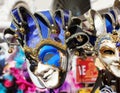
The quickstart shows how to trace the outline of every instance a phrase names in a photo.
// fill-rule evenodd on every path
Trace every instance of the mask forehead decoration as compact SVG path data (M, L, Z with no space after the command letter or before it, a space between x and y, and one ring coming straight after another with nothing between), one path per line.
M33 14L23 7L20 7L16 8L12 11L13 21L11 24L10 28L5 30L4 33L4 37L8 34L14 35L12 36L17 39L16 40L15 44L10 42L5 38L7 42L8 42L10 46L17 45L21 45L25 53L27 60L27 66L28 72L32 81L36 86L40 88L44 88L53 89L61 86L64 82L66 76L68 60L67 57L68 56L67 52L67 48L65 40L65 31L67 31L70 23L71 12L70 11L66 11L58 10L53 14L49 11L43 11Z

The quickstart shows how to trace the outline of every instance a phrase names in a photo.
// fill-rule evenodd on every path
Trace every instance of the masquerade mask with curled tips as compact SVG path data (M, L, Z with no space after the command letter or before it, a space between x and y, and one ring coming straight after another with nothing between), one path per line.
M97 36L98 36L100 32L105 33L105 27L103 19L100 13L92 9L88 9L90 10L84 14L85 20L85 22L84 20L82 25L84 26L82 26L83 30L84 31L90 35Z
M7 34L12 34L17 40L17 42L15 43L11 43L6 40L10 45L10 46L18 43L21 45L26 55L27 61L27 67L30 77L32 81L37 87L42 88L48 88L53 89L58 87L63 84L64 81L66 76L68 60L67 59L68 54L67 53L67 48L65 42L64 27L68 26L70 21L69 19L71 14L70 11L65 11L65 12L61 10L57 10L53 16L50 11L43 11L38 13L32 14L26 9L23 7L18 7L12 11L13 19L10 29L6 29L4 33L4 37Z
M107 70L117 77L120 77L120 73L119 75L120 71L120 50L119 52L120 46L120 38L118 33L116 32L115 32L111 34L106 34L102 35L97 39L95 47L97 52L98 52L98 57L97 57L99 60L101 64L102 62L103 67L97 67L100 68L105 69Z
M80 56L84 56L89 52L90 53L92 51L93 47L90 43L89 41L89 37L88 34L83 31L80 26L81 20L78 18L73 18L71 24L71 25L66 33L67 37L66 35L66 44L67 44L69 49L74 51L71 52L75 52L76 55ZM84 52L85 55L83 55Z

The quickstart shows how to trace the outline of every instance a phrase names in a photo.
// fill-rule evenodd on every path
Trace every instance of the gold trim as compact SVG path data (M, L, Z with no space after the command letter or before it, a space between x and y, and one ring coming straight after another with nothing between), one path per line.
M120 42L120 39L118 34L116 30L113 30L112 34L110 36L112 40L112 41L116 43L116 42Z
M25 34L25 29L22 27L20 27L18 31L23 34Z
M66 45L62 45L62 44L56 41L54 41L50 39L44 39L46 40L42 40L39 44L38 43L35 49L39 49L39 47L45 45L45 44L49 45L49 44L59 48L63 50L66 50L67 48L67 46Z
M66 37L68 37L72 34L68 31L66 31L65 34Z
M39 53L38 49L41 49L39 48L46 44L47 45L52 45L60 49L65 50L67 49L67 46L66 45L62 45L61 43L54 41L50 39L45 39L47 40L43 40L38 44L37 45L35 48L31 48L27 46L24 46L23 49L25 52L29 53L32 58L38 62L38 53Z
M8 53L13 53L13 48L11 46L8 51Z
M14 36L17 40L18 39L18 35L16 34L14 34Z

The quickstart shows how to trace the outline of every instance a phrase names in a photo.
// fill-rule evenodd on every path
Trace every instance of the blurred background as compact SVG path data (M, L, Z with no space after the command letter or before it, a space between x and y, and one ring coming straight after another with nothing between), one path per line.
M10 11L14 8L20 5L22 5L28 8L29 10L30 8L30 11L34 12L44 10L53 10L58 8L69 9L73 12L73 14L78 16L83 14L85 12L90 8L97 10L99 10L111 7L113 5L114 1L115 0L0 0L0 29L5 29L3 28L9 27L11 20L11 18Z

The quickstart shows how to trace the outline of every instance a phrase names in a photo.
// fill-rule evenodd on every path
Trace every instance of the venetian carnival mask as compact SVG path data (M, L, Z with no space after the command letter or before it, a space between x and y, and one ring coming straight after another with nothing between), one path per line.
M18 7L12 11L13 19L10 29L6 29L4 33L7 34L13 34L13 36L15 36L17 40L22 47L25 53L27 60L27 69L31 79L34 84L35 85L40 88L45 88L52 89L60 87L64 82L66 76L67 70L68 58L67 48L65 42L64 30L63 27L67 26L69 22L71 20L64 21L62 17L66 17L68 20L71 13L69 12L64 12L67 13L67 16L65 16L63 11L61 10L56 11L54 15L54 18L53 16L49 11L45 11L33 14L31 14L28 10L23 7Z
M84 32L82 28L81 30L81 19L77 17L73 17L72 20L72 21L68 30L66 33L66 44L67 44L71 54L72 56L72 54L78 56L82 56L80 57L84 58L88 55L92 54L93 52L93 47L91 43L90 44L90 39L88 35L85 31Z
M120 43L119 38L119 34L116 32L112 34L106 34L99 37L96 44L96 49L98 53L98 58L100 62L101 62L103 66L102 69L106 69L108 70L113 74L118 77L120 77L120 57L119 53L120 54L119 50L120 46L119 45ZM97 67L100 68L101 70L101 67Z
M95 48L96 51L98 55L97 54L96 63L98 64L96 64L99 69L105 69L107 70L117 77L120 77L120 73L119 75L120 69L120 55L119 51L120 45L119 47L120 39L119 40L120 36L119 31L118 20L116 15L116 11L114 10L110 10L110 12L105 13L103 16L103 18L105 27L106 28L102 27L101 28L105 29L103 30L107 32L102 33L102 31L100 31L98 37L96 41Z

